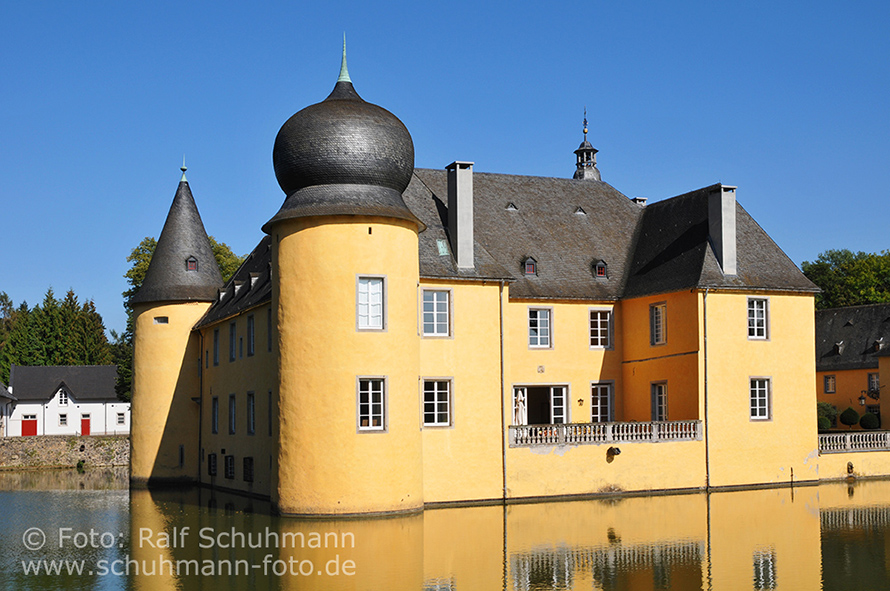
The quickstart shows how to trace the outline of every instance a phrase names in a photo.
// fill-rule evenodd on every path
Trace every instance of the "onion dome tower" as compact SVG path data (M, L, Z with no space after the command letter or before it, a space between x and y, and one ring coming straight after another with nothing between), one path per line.
M134 318L134 342L131 447L131 485L197 480L198 471L198 442L196 428L199 408L191 399L200 389L198 362L201 358L199 336L191 330L210 306L223 282L207 235L186 178L184 164L181 179L141 287L130 300Z
M587 139L588 125L585 107L584 111L583 130L584 137L582 142L578 149L574 152L576 155L576 170L572 178L579 180L592 180L601 181L601 175L596 165L596 155L598 150L591 145Z
M272 471L272 501L280 514L317 516L418 511L423 505L423 462L416 394L421 344L417 333L417 287L419 283L418 232L424 228L401 198L413 175L414 149L410 134L399 119L383 108L361 100L346 69L345 39L340 76L326 100L302 109L283 124L274 143L273 162L277 179L287 198L278 212L262 229L271 235L273 335L277 344L277 391L273 395L278 413L276 448L277 468Z

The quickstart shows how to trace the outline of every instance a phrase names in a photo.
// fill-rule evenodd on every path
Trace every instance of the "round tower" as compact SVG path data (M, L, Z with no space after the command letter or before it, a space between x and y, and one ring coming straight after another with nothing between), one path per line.
M200 370L201 348L198 334L192 332L193 325L204 315L223 283L210 243L186 179L183 165L183 174L141 287L130 301L134 316L134 341L130 478L133 485L198 480L198 439L199 407L192 399L200 392Z
M400 120L381 107L366 102L356 93L346 68L345 44L340 76L329 97L298 112L283 125L274 144L273 161L277 179L287 198L278 213L262 228L272 236L273 296L278 348L278 464L271 495L278 511L285 514L308 515L405 512L422 509L422 455L418 400L419 340L417 331L418 233L423 226L401 199L413 173L414 149L410 135Z

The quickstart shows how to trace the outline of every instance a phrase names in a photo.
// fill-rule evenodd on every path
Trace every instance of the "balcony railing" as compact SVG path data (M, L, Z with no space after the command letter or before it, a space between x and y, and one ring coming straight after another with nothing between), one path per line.
M819 434L819 453L830 453L890 450L890 431L881 431L877 432L862 432Z
M509 426L509 447L520 447L599 444L702 440L702 423L695 421L600 423L533 425Z

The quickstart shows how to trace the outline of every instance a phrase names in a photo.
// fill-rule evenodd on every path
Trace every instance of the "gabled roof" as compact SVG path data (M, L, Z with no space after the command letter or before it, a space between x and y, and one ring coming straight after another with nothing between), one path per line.
M130 299L131 304L167 301L211 301L216 298L218 288L222 286L222 279L207 235L189 186L183 174L141 287ZM192 256L196 260L197 270L187 271L187 262Z
M114 365L90 366L19 366L13 365L10 369L10 383L14 395L18 401L46 401L51 399L63 385L74 399L81 400L116 400L115 383L118 368Z
M0 397L12 400L17 400L8 390L7 386L0 382Z
M197 326L204 326L235 315L244 310L255 307L271 300L272 285L271 278L271 237L267 234L247 257L239 268L221 291L221 295L211 306Z
M890 304L875 304L822 310L815 311L816 348L816 371L835 371L859 369L878 369L878 357L890 354Z

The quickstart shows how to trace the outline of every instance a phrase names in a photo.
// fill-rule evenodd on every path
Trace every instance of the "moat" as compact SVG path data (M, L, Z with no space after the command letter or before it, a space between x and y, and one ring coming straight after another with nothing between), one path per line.
M130 492L125 468L88 471L0 472L0 499L6 516L0 525L0 589L264 589L479 590L711 590L776 589L873 590L890 588L890 479L730 492L600 498L592 500L437 509L391 519L301 520L271 516L269 503L202 489Z

